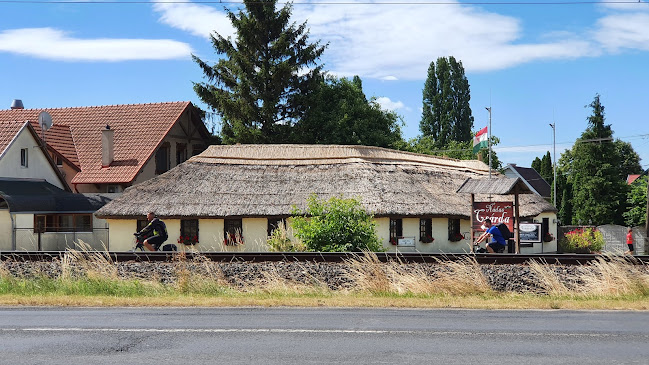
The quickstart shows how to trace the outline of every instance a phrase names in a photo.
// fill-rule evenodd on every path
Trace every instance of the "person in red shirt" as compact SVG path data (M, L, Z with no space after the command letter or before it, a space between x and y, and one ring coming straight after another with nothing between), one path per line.
M626 238L627 243L628 247L628 251L624 253L627 254L632 255L634 251L633 240L633 235L632 228L628 228L628 232Z

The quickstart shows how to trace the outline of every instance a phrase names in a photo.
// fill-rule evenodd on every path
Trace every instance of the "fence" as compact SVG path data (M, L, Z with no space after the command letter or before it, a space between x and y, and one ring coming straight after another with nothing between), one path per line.
M605 252L618 253L627 251L626 238L628 227L616 225L604 225L600 226L564 226L558 227L558 247L560 252L562 252L561 244L566 233L576 229L591 228L597 229L602 233L605 243L603 250ZM644 227L633 227L634 247L636 254L648 254L649 245L646 244L646 236Z
M93 232L46 232L42 233L34 232L34 228L14 228L13 230L15 241L15 251L64 251L68 249L77 249L108 250L109 234L108 228L93 228ZM82 247L81 242L84 243L90 247Z

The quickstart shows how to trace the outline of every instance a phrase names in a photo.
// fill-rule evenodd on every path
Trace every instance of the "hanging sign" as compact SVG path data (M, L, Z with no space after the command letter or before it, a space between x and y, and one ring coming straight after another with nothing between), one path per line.
M486 219L490 219L494 226L504 222L512 233L514 232L513 202L474 202L473 207L473 230L478 231L484 231L481 227Z

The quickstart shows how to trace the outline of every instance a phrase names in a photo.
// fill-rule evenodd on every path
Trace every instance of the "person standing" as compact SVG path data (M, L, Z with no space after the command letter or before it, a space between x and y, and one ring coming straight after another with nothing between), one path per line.
M631 226L630 228L629 226L628 231L626 238L626 242L628 246L628 251L624 252L626 253L624 254L633 255L634 251L633 238L633 234Z

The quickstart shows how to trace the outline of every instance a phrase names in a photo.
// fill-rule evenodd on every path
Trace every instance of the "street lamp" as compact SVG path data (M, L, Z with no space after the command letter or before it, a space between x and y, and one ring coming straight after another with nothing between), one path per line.
M491 107L485 107L485 108L489 113L489 118L488 137L488 147L489 165L489 179L491 179L491 168L492 164L491 147Z
M553 199L553 203L556 209L557 192L556 189L557 185L556 164L556 123L550 123L549 125L552 127L553 131L553 175L554 173L553 190L554 194Z

